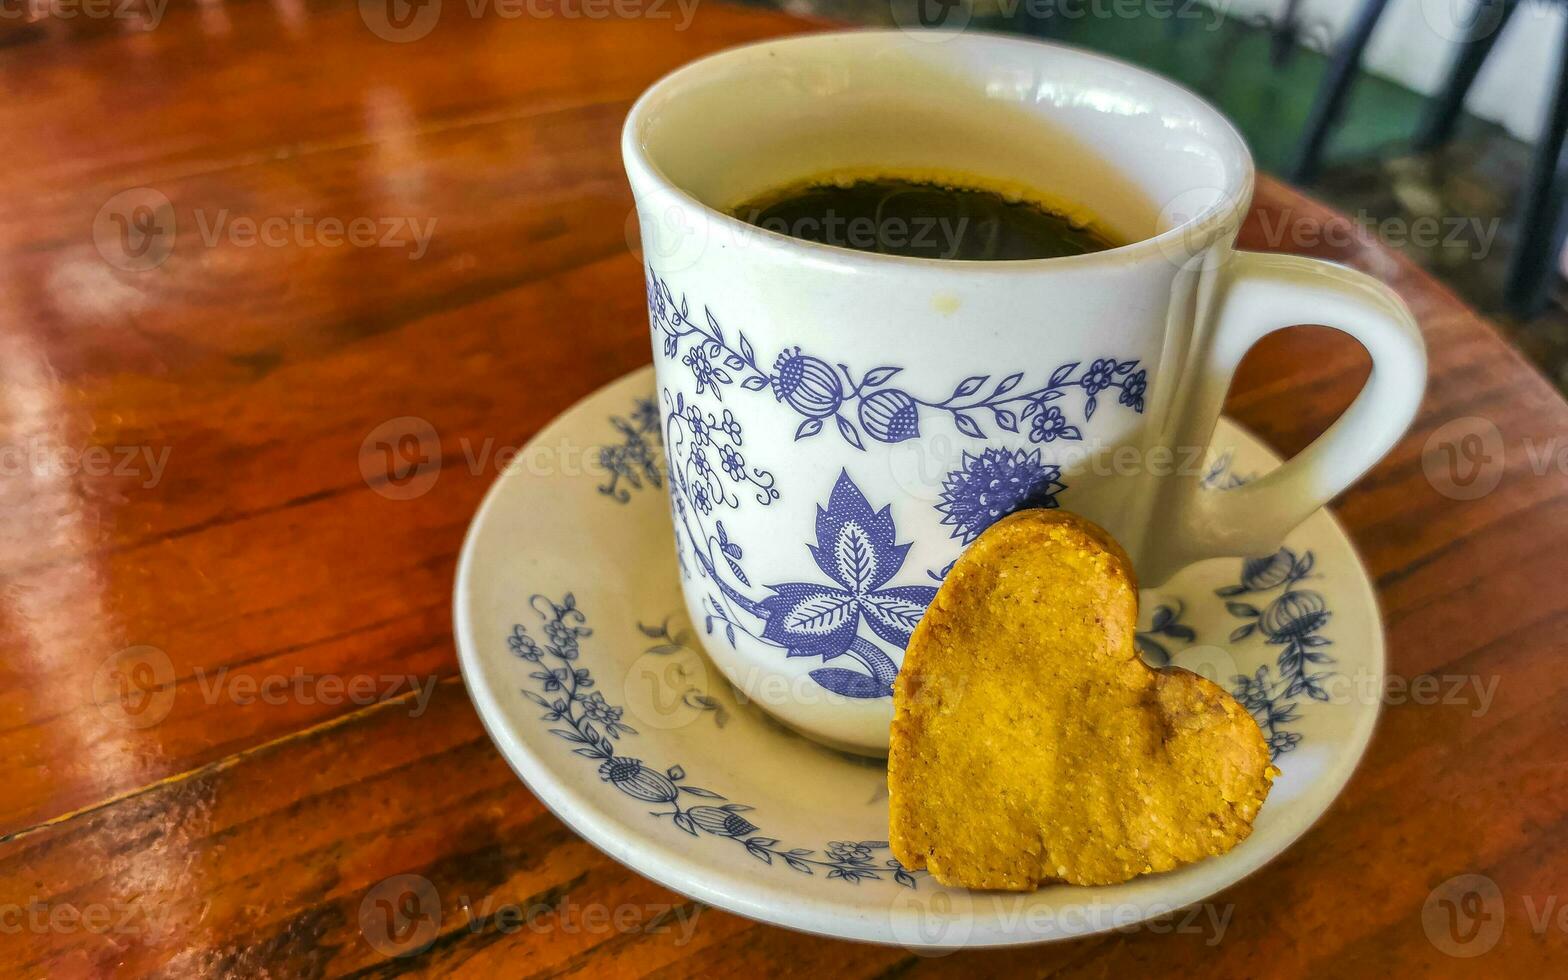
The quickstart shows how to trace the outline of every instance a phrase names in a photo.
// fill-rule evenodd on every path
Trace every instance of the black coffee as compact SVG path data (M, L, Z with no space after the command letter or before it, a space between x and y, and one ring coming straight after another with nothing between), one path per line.
M732 214L752 225L808 241L869 252L923 258L983 261L1034 259L1078 255L1112 248L1120 244L1091 224L1075 221L1040 204L980 188L887 178L867 178L846 182L810 182L761 195L733 209Z

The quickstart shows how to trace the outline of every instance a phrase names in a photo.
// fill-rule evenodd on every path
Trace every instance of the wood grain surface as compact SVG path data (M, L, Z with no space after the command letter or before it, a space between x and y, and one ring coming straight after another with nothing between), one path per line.
M616 132L633 97L662 72L723 45L815 27L781 15L706 2L696 9L533 4L530 15L450 0L427 36L390 41L380 7L316 0L120 4L107 15L0 17L0 470L0 976L32 977L404 974L920 975L1551 976L1568 960L1568 673L1562 666L1568 606L1568 405L1443 286L1350 228L1342 217L1266 179L1243 244L1338 258L1390 282L1416 310L1431 349L1430 393L1412 432L1337 508L1376 580L1388 627L1391 674L1496 683L1491 700L1390 698L1364 764L1320 824L1270 866L1212 900L1232 913L1224 931L1148 928L1044 947L935 957L800 936L697 905L618 866L564 828L510 772L479 726L456 671L448 608L458 544L497 461L580 396L648 361L647 327ZM1301 449L1349 401L1368 371L1364 353L1331 331L1306 327L1275 336L1247 359L1228 410L1284 453ZM409 415L430 421L443 466L428 493L398 500L363 445L376 426ZM441 925L422 952L407 957L361 913L390 899L403 873L432 882ZM1445 452L1493 431L1490 493L1453 483ZM1469 921L1452 883L1461 874L1484 875L1497 890ZM372 222L376 243L336 241L331 220ZM154 252L127 245L148 220Z

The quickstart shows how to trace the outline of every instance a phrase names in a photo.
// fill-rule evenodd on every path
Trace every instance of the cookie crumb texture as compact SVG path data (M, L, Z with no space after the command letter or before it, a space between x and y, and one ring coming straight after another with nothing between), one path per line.
M1225 853L1246 837L1276 775L1263 735L1250 715L1218 686L1183 668L1151 669L1136 654L1137 589L1129 558L1105 530L1060 510L1029 510L1000 521L974 542L952 569L912 637L896 686L889 766L892 853L908 868L925 867L942 884L980 889L1029 890L1053 880L1085 885L1113 884Z

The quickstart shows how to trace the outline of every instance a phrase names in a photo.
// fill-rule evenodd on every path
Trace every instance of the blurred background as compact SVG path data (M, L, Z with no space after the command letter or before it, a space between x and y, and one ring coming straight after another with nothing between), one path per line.
M1498 325L1558 388L1568 392L1568 286L1564 282L1565 193L1568 179L1560 154L1568 126L1568 61L1564 58L1567 0L685 0L699 19L704 8L733 2L775 8L832 23L1017 32L1104 52L1173 78L1216 104L1240 127L1261 169L1309 191L1349 216L1350 226L1329 228L1289 223L1265 231L1286 251L1310 252L1328 237L1358 230L1406 253ZM165 11L223 23L226 5L251 6L246 0L0 0L0 59L23 45L59 34L151 31ZM358 0L361 16L416 16L439 8L440 0ZM259 0L293 26L305 24L309 8L353 3L357 0Z
M1545 0L1116 0L745 0L752 4L851 23L1002 30L1058 40L1132 61L1183 83L1222 108L1247 137L1260 168L1307 189L1349 215L1355 224L1412 257L1498 324L1559 388L1568 390L1568 291L1564 287L1564 174L1559 160L1568 120L1568 71L1563 64L1564 4ZM1335 230L1280 227L1280 236L1328 235ZM1293 250L1308 251L1316 242L1303 240Z

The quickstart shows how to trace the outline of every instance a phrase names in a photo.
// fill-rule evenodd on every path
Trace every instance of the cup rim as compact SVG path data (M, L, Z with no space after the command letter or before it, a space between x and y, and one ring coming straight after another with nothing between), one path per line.
M821 31L767 38L721 49L684 64L655 81L633 102L621 129L622 164L635 185L640 177L659 187L662 192L699 211L707 221L802 259L859 264L871 267L899 266L949 272L959 268L969 274L1061 269L1069 265L1137 261L1153 251L1197 260L1227 226L1238 225L1252 196L1256 169L1249 147L1230 119L1205 99L1184 86L1127 61L1068 45L991 31L971 30L955 31L942 43L995 42L1023 50L1055 49L1080 59L1092 60L1172 94L1190 106L1195 116L1205 117L1217 126L1238 166L1239 179L1222 190L1218 199L1198 214L1158 234L1101 251L1069 256L985 261L907 256L868 252L804 240L750 224L700 200L676 183L655 162L636 134L653 108L683 83L712 70L746 50L764 47L786 48L835 38L880 36L903 43L923 44L901 29L873 28Z

